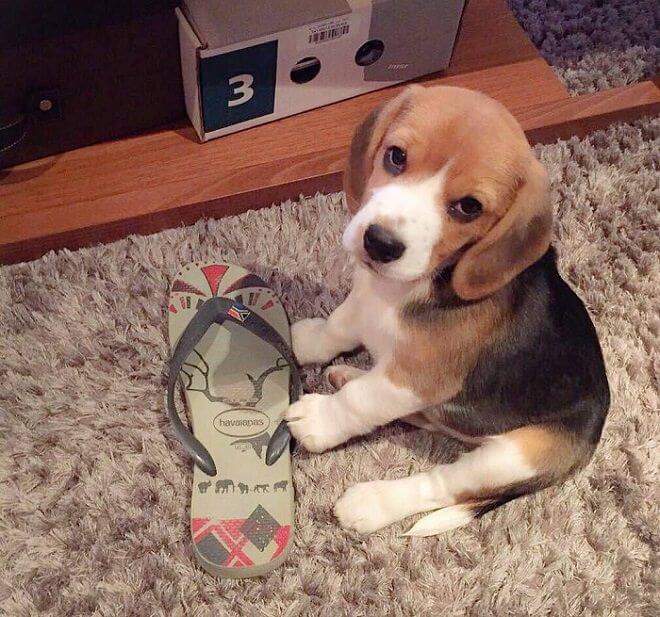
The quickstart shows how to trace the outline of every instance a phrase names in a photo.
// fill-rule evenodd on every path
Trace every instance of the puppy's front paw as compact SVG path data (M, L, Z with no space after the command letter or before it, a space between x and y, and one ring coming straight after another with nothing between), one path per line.
M334 356L328 356L328 351L324 349L324 337L326 325L326 320L322 318L312 318L299 321L292 325L291 330L292 348L297 361L302 365L329 361Z
M318 394L308 394L301 397L299 401L290 406L285 415L287 422L293 436L310 452L322 452L337 445L342 441L338 439L337 433L334 429L331 416L329 400L331 396Z
M358 484L349 488L335 505L334 512L341 526L345 529L353 529L361 533L370 533L389 525L403 518L400 512L399 504L401 497L388 481L373 481Z

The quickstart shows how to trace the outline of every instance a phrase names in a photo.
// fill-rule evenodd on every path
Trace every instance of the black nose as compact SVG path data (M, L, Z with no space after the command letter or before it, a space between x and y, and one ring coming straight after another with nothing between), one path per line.
M364 235L364 248L371 259L377 262L386 263L393 261L401 257L405 250L405 245L390 232L380 225L372 224L367 229Z

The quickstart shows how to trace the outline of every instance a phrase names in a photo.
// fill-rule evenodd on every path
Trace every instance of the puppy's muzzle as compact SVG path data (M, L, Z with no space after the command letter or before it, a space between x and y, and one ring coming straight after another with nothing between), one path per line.
M394 234L382 226L377 224L372 224L365 230L363 241L364 248L369 257L375 262L384 263L388 263L399 259L405 251L406 247Z

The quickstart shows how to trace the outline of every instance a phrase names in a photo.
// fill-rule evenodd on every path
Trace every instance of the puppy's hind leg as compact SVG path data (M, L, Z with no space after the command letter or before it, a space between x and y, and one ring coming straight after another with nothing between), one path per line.
M350 487L334 507L341 526L365 533L371 532L414 514L441 509L421 519L406 535L424 536L437 534L464 525L508 501L546 487L566 477L588 459L591 449L567 432L553 426L529 426L487 439L484 444L472 451L464 454L454 463L437 466L428 471L398 480L367 482Z

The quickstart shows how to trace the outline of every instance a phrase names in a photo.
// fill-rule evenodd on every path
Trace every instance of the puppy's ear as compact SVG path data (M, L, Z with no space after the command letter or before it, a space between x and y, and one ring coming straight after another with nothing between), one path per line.
M525 171L520 177L511 207L483 238L465 252L456 265L452 277L452 287L458 296L466 300L475 300L491 294L508 283L524 270L540 258L548 250L552 229L552 207L550 202L549 181L544 167L531 155Z
M375 108L361 123L356 129L353 136L348 159L344 172L344 189L346 194L349 211L353 214L360 208L366 185L373 170L374 156L381 144L386 132L400 113L422 87L417 85L411 85L401 92L397 97Z

